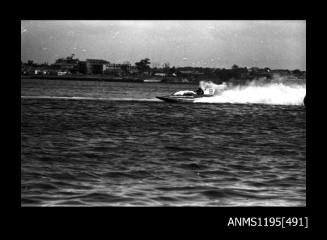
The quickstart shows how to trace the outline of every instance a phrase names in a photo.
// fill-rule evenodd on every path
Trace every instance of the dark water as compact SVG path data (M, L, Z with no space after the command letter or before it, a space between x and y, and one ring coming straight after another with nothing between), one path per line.
M306 118L305 109L301 106L229 104L170 104L153 100L154 96L170 93L176 90L195 88L197 86L179 85L128 83L112 83L21 80L21 206L184 206L306 206Z

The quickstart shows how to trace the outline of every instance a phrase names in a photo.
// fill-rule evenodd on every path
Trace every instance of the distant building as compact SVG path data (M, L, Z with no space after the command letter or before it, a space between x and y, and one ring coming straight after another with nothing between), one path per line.
M86 59L86 73L89 74L103 74L103 67L104 65L109 63L108 61L97 59Z
M58 71L57 74L59 76L63 76L68 74L68 72L66 71Z
M106 74L116 74L120 75L126 73L130 73L132 69L132 68L131 64L126 64L128 63L122 64L120 64L108 63L103 65L103 73Z
M45 73L41 70L39 69L35 69L37 70L34 70L34 74L37 75L42 75Z
M74 55L73 53L70 57L63 58L57 59L55 63L52 65L53 69L64 71L68 71L72 73L75 73L79 71L79 59L73 59Z
M87 74L87 68L86 61L80 61L78 67L78 71L83 74Z
M158 73L160 72L156 73L155 72L154 76L163 77L167 76L167 74L165 73Z
M182 75L190 75L194 72L191 70L181 70L178 72Z

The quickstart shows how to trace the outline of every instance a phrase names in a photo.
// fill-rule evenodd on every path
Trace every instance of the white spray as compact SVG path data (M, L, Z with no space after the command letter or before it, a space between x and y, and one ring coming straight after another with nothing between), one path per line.
M239 85L235 86L231 84L224 83L220 85L215 84L211 82L200 82L200 87L205 88L211 88L215 89L214 97L206 97L200 98L195 100L195 102L202 103L253 103L262 104L285 105L303 105L303 100L306 94L306 83L304 82L298 83L300 82L285 81L287 82L277 81L272 81L268 83L261 81L251 81L244 85Z

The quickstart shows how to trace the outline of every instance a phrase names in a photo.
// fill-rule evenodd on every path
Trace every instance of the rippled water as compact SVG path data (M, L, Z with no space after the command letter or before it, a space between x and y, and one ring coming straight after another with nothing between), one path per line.
M29 80L21 80L21 205L29 206L181 206L306 206L306 118L305 109L301 106L266 105L254 104L170 104L154 100L154 96L167 94L180 89L193 89L197 86L161 84L77 82Z

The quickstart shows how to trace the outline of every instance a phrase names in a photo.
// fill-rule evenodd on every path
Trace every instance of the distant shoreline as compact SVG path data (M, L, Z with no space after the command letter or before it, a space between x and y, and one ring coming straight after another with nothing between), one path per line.
M198 85L200 81L211 81L219 85L222 81L217 78L208 78L210 77L205 78L195 79L187 81L183 81L182 79L174 77L167 77L161 78L150 76L130 76L120 77L104 75L77 75L73 74L71 75L58 76L56 75L21 75L21 79L27 79L50 80L54 80L77 81L83 81L106 82L115 82L138 83L154 83L173 84L194 85ZM234 84L239 85L245 84L249 81L259 80L261 79L236 79L232 78L225 81L225 82ZM306 80L304 79L294 78L289 80ZM270 82L272 79L269 78L264 81ZM285 77L290 77L289 75Z
M94 76L86 75L88 76L82 75L72 75L60 76L50 75L52 76L46 75L21 75L21 79L31 79L50 80L63 80L82 81L107 81L114 82L118 81L127 82L143 82L143 79L135 78L122 78L116 77L98 76Z
M155 81L150 83L163 83L184 84L196 84L198 83L191 82L171 81L163 79L162 80L158 82L158 79L154 79L151 77L141 77L143 78L137 77L115 77L109 76L111 77L99 75L95 76L89 75L68 75L62 76L50 75L52 76L46 75L21 75L21 79L29 79L50 80L57 80L78 81L91 81L112 82L129 82L140 83L144 83L144 79L145 80L153 79ZM145 82L148 83L149 81Z

